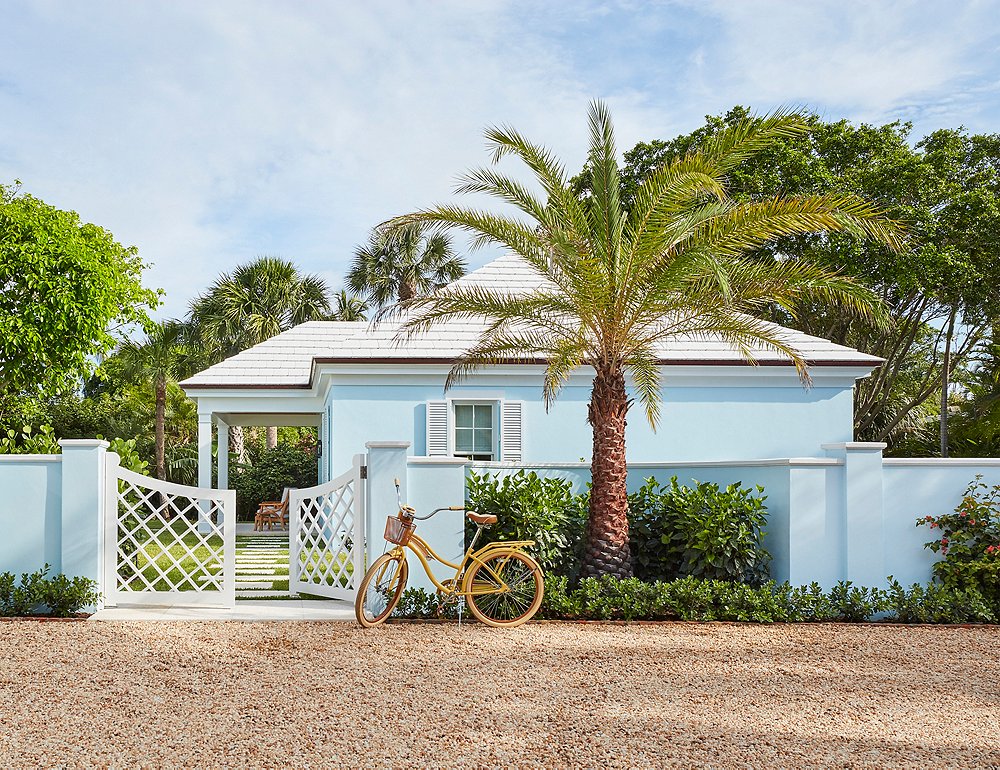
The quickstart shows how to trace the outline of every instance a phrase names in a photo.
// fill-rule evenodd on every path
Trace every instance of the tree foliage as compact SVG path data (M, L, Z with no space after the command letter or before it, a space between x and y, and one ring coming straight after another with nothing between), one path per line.
M962 130L938 130L912 145L910 124L854 125L846 121L826 122L812 114L805 132L774 137L759 152L742 159L727 175L727 188L735 199L747 202L765 200L777 194L818 195L853 193L876 203L892 217L905 223L912 236L908 249L896 251L875 240L863 240L840 234L813 233L782 236L756 250L759 259L805 261L843 272L871 287L888 306L894 323L887 327L868 324L822 301L801 306L796 314L776 307L771 317L782 323L885 358L887 363L871 377L859 382L856 394L856 431L858 438L895 441L926 428L940 411L932 398L947 380L943 361L947 348L951 372L967 364L989 334L998 312L991 289L1000 279L997 245L1000 241L1000 135L970 135ZM671 140L641 143L625 154L622 195L626 208L633 206L640 186L660 164L684 157L690 150L710 145L718 135L748 118L748 109L739 106L723 116L709 116L703 128ZM573 181L578 195L589 196L594 174L589 167Z
M455 254L450 238L443 234L430 232L424 223L412 222L400 227L378 227L372 231L368 243L358 248L346 280L350 289L376 307L383 307L430 293L465 274L465 262Z
M130 326L149 324L147 312L158 304L158 294L142 286L143 263L135 247L126 247L116 242L111 233L97 225L82 223L75 212L61 210L13 187L0 185L0 389L12 393L49 393L73 387L92 371L96 358L112 349L119 340L118 332Z

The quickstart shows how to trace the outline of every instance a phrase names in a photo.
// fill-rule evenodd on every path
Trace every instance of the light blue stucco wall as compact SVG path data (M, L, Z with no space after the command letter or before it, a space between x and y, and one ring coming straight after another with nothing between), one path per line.
M883 463L884 534L883 544L886 575L891 574L902 583L925 582L931 578L931 566L939 557L931 551L924 549L923 545L934 538L935 531L926 526L916 527L916 519L928 515L936 516L954 511L968 485L978 473L983 475L983 481L991 486L1000 483L1000 460L954 459L945 460L927 459L886 459Z
M633 462L754 459L819 455L821 443L851 441L853 427L851 387L815 387L808 390L794 384L788 387L669 387L664 390L660 424L654 434L639 405L630 414L627 437L629 459ZM411 456L426 456L426 401L445 398L440 385L333 385L326 398L332 414L328 472L333 476L349 466L353 455L362 450L367 439L409 441ZM467 385L446 394L452 398L522 400L523 462L573 462L590 459L592 437L586 418L590 387L567 387L547 413L542 402L538 386L482 387Z
M0 456L0 533L0 572L33 572L47 563L52 565L54 573L61 571L62 456L57 455L39 457L29 456Z

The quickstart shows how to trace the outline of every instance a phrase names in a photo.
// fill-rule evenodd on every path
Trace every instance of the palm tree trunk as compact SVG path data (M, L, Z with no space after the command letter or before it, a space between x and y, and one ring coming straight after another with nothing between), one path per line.
M268 450L272 450L276 448L278 443L278 428L275 426L268 426L266 434L266 447Z
M243 426L231 426L230 431L231 452L236 456L237 463L242 464L246 464L246 449L244 429Z
M620 368L599 368L595 377L588 415L593 431L592 483L586 545L580 577L593 577L605 575L627 578L633 575L629 544L626 451L625 433L627 412L629 407L624 375Z
M410 282L404 279L400 283L398 293L398 298L400 302L406 301L412 299L416 296L416 290Z
M165 416L166 394L166 382L158 380L155 385L155 453L156 477L161 480L166 480L165 455Z

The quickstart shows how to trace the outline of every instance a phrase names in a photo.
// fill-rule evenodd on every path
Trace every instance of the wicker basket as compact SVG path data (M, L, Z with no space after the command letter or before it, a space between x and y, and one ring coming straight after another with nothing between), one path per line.
M384 535L384 539L389 542L399 545L404 546L408 543L415 529L415 524L411 521L406 521L396 516L387 517Z

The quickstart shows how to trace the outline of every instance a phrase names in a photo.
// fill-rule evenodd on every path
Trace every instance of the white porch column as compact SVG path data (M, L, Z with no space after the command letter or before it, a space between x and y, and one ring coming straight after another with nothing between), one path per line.
M198 419L198 486L204 488L212 488L212 414L199 412ZM211 532L211 524L207 518L207 511L203 509L199 517L199 531L204 533ZM203 506L208 504L202 502Z
M217 417L217 489L229 489L229 484L228 476L229 468L229 425Z
M212 488L212 413L199 413L198 418L198 487Z

